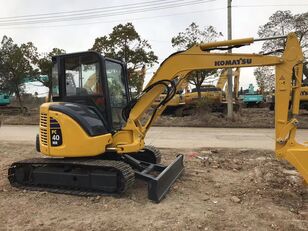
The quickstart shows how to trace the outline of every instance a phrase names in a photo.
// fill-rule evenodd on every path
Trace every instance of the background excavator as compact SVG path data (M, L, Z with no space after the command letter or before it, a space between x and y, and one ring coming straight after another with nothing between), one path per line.
M205 101L210 107L212 112L219 112L226 113L227 109L227 103L226 99L228 98L228 90L227 92L228 86L227 81L228 77L227 76L228 72L227 69L222 69L222 70L217 81L216 86L212 85L201 85L201 99ZM233 88L234 94L232 97L233 99L233 105L234 111L239 111L239 103L237 102L238 96L239 83L240 75L240 68L236 68L235 70L232 70L233 83L234 89ZM196 103L199 99L196 89L192 89L192 91L185 94L185 104L193 108L195 107Z
M9 105L11 102L10 97L9 95L4 93L0 93L0 107Z
M300 109L303 109L308 110L308 64L306 61L303 66L303 79L301 87L300 100ZM270 111L274 110L275 106L275 93L272 93L266 97L266 101L269 106ZM292 98L290 94L290 96L289 105L291 105L291 102Z
M241 91L241 93L239 97L242 102L245 106L246 107L264 107L264 102L265 102L263 94L259 90L257 91L253 90L255 89L253 84L251 83L250 82L248 89Z
M22 108L18 106L12 106L11 103L11 96L9 94L2 92L0 92L0 114L6 114L10 115L15 114L26 113L28 111L27 107L24 107Z
M228 93L227 88L228 90L228 85L227 81L228 79L228 73L227 69L223 69L221 74L220 75L216 85L216 87L220 89L224 92L222 100L225 101L228 97ZM236 68L233 72L232 70L233 82L233 87L234 97L235 101L238 100L239 85L240 75L240 68Z
M247 45L259 40L251 38L217 42L197 45L187 50L173 54L163 62L142 93L135 99L130 98L127 82L127 73L124 63L104 57L97 53L91 51L57 56L53 58L53 102L42 104L40 108L40 130L37 140L37 150L50 158L37 158L24 160L13 163L8 171L8 179L13 186L35 190L46 190L54 192L84 195L99 193L123 193L134 183L135 177L148 182L149 199L156 201L160 201L183 171L183 156L179 154L169 166L158 165L160 158L159 151L152 146L145 146L144 139L147 132L155 120L163 111L183 82L188 73L194 70L260 66L274 66L276 70L275 141L276 145L275 150L277 157L289 161L300 173L308 183L308 147L297 142L295 138L298 123L296 116L299 112L299 103L302 79L303 61L303 54L295 33L287 35L285 50L281 57L259 54L217 53L211 52L216 49L226 49ZM142 118L158 96L166 91L166 98L158 104L150 115L146 119ZM95 76L96 82L89 87L84 86L91 76ZM288 104L290 93L292 93L292 108L290 114Z
M186 79L177 91L175 95L168 103L163 113L164 115L184 116L191 115L196 113L198 107L204 107L203 102L209 107L212 112L226 112L227 108L227 104L226 99L228 92L223 90L227 88L227 69L223 69L220 74L217 82L216 86L207 84L207 85L202 84L200 90L201 95L201 99L199 99L196 87L189 91L189 81ZM237 102L239 85L240 70L241 69L237 68L231 73L234 78L234 110L237 111L239 110L239 103ZM158 105L164 99L166 94L164 93L159 96L155 101L153 105L154 107Z

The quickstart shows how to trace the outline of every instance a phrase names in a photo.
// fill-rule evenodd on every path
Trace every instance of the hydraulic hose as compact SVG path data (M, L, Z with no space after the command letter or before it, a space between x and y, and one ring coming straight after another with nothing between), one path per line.
M163 105L164 105L170 101L174 96L176 93L176 86L174 82L169 80L161 80L154 83L143 90L136 98L131 100L126 106L122 111L122 117L126 122L129 117L129 115L131 110L142 97L144 95L148 92L152 90L155 86L160 85L166 86L165 87L166 91L166 95L164 99L156 106L151 116L150 121L148 126L151 124L156 114L158 109Z

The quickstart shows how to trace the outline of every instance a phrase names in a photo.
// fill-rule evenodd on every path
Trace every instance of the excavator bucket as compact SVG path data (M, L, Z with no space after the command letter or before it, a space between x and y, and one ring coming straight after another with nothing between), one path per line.
M308 185L308 156L307 149L289 149L287 152L286 156L284 158L294 166L302 176Z
M183 159L183 155L179 154L176 158L170 165L166 166L160 164L156 164L140 161L130 156L125 155L125 161L131 165L135 170L135 177L142 180L146 181L148 184L148 198L153 201L158 203L162 200L173 184L180 176L184 170Z

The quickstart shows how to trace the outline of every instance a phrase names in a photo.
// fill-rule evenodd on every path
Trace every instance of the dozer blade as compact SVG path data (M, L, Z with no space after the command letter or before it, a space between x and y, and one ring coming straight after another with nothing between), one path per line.
M158 203L161 201L175 181L180 177L184 170L183 155L180 154L170 165L166 166L159 164L155 164L137 160L131 156L125 155L126 162L130 164L135 170L135 177L145 181L148 183L148 198Z

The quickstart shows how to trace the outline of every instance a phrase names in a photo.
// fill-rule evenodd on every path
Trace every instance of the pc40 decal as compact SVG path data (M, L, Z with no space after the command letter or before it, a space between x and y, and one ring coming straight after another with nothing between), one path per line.
M241 59L228 60L214 61L214 66L223 66L236 65L240 65L251 64L252 63L252 59L248 58L247 59L243 58L239 58Z
M62 134L60 125L57 120L51 117L50 120L50 136L51 142L50 140L51 146L58 146L62 145L63 142L62 138Z
M50 130L51 136L51 146L58 146L62 145L62 134L60 129L52 129Z

